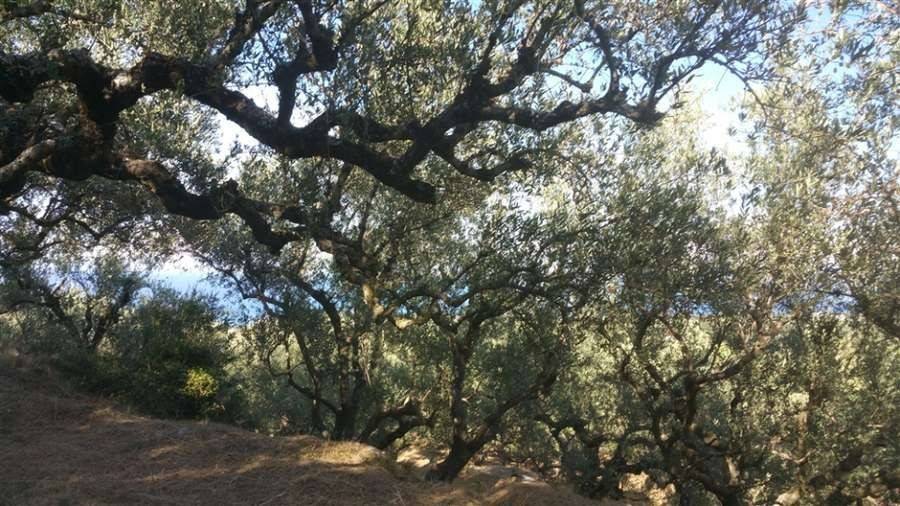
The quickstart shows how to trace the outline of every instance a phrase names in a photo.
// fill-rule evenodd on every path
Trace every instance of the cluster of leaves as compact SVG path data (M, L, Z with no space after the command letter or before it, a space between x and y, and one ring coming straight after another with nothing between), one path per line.
M199 295L183 295L149 281L141 273L126 270L112 258L101 258L92 268L75 270L74 263L39 272L33 267L5 265L0 295L7 310L3 331L3 346L27 353L50 356L61 371L88 390L118 398L145 412L159 416L229 418L225 407L238 408L240 396L230 390L226 368L230 360L224 321L212 300Z
M82 355L83 362L66 364L63 368L83 381L90 390L122 398L139 409L157 416L228 419L231 414L226 408L235 408L239 403L230 390L229 378L225 369L230 359L223 323L211 302L199 296L185 296L156 287L152 296L139 302L120 323L118 331L109 337L107 349L96 355Z

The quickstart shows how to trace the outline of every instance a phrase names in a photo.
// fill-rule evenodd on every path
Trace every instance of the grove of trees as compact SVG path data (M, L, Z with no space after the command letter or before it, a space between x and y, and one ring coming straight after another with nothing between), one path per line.
M890 0L800 2L751 0L198 0L171 2L120 0L0 0L0 346L48 358L87 388L122 398L155 415L221 419L258 430L360 441L388 451L415 444L443 452L426 477L452 481L473 461L490 458L526 467L598 499L621 497L624 476L644 473L661 488L672 484L682 504L850 504L900 501L900 135L900 6ZM694 83L713 74L739 86L731 151L711 147ZM177 292L152 274L177 257L202 265L218 295Z

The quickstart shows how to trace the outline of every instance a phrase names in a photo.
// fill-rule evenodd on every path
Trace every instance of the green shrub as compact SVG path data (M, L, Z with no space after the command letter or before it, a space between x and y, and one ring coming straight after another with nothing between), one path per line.
M218 390L218 382L209 372L201 368L192 368L187 371L187 377L184 386L182 390L185 395L191 398L200 400L214 398Z
M195 294L183 295L157 286L152 296L142 299L122 320L104 348L95 353L84 350L76 350L61 355L58 360L60 369L85 389L120 399L142 412L161 417L190 418L212 418L229 421L237 418L242 405L225 369L230 359L224 327L211 300Z

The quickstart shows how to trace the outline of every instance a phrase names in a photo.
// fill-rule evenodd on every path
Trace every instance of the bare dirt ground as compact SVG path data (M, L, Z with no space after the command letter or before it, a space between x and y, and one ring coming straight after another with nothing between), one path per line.
M112 403L75 392L44 369L0 364L0 505L149 504L274 505L477 504L580 505L597 504L562 488L531 480L475 473L450 485L425 482L405 472L376 449L359 444L328 442L306 436L274 438L215 423L160 420L133 415Z

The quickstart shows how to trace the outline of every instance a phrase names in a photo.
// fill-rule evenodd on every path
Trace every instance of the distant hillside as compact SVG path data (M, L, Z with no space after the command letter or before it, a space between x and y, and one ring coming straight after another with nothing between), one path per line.
M39 368L0 363L0 505L44 504L53 505L90 504L238 504L242 505L411 504L596 504L570 492L536 481L524 481L498 473L475 472L451 485L428 483L412 477L374 448L354 443L335 443L305 436L272 438L220 424L152 419L131 414L110 402L76 393L48 372Z

